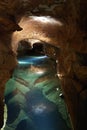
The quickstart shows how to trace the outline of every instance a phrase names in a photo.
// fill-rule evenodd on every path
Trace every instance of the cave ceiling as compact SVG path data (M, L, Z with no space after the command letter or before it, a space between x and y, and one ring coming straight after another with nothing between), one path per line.
M10 0L0 0L0 32L3 33L12 32L16 30L18 31L22 30L21 26L19 26L19 22L22 17L26 15L31 16L31 15L36 16L50 16L57 19L63 23L64 24L63 33L64 34L62 38L66 41L64 42L71 42L71 47L79 51L81 51L81 49L83 45L80 46L80 48L78 48L78 44L81 44L83 40L85 42L86 42L87 32L87 25L86 27L87 19L87 9L86 11L87 6L87 2L84 0L76 0L78 1L72 0L14 0L16 1ZM75 42L77 43L74 47L73 42L75 43ZM86 52L86 50L82 51L85 52ZM63 38L64 37L66 38Z

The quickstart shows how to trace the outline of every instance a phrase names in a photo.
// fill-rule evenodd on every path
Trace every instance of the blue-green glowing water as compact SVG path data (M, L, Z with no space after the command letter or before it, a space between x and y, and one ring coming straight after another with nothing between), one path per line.
M5 92L5 101L7 106L8 112L7 122L6 123L5 130L71 130L70 125L68 114L66 108L66 106L63 99L59 98L61 97L59 96L62 91L61 90L61 86L58 78L56 74L56 66L55 61L50 58L46 56L27 56L19 58L18 59L18 65L16 69L14 71L12 78L7 82Z

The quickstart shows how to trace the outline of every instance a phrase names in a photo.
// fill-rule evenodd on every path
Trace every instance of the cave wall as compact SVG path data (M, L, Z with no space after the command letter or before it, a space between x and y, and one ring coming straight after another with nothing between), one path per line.
M0 127L2 127L3 109L4 90L6 81L9 79L17 63L16 60L16 56L12 49L11 43L12 41L13 36L12 35L14 31L19 31L17 32L21 34L21 30L22 30L21 26L19 26L21 19L25 14L26 16L33 15L45 15L45 16L49 15L55 18L62 23L63 23L64 26L58 27L58 37L54 39L50 38L50 41L45 41L54 45L60 49L60 50L57 56L58 61L58 75L61 81L63 91L65 99L71 118L74 129L74 130L78 130L87 129L87 123L86 125L87 119L86 115L87 113L87 87L86 89L87 81L86 83L87 77L87 46L87 25L86 27L87 19L87 2L84 0L66 0L68 1L60 0L36 0L31 1L25 0L14 0L16 1L8 0L9 1L4 0L0 0ZM47 40L45 39L47 38L43 39L41 40Z
M7 33L5 34L0 34L1 35L2 35L0 38L0 126L4 125L3 124L3 120L4 106L4 94L5 84L9 78L10 78L13 71L17 63L16 62L16 58L13 52L12 51L11 47L9 43L11 42L11 34L7 34Z

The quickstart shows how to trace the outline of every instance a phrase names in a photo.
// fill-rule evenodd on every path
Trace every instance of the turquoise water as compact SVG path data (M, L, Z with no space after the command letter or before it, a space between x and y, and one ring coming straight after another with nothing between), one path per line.
M23 57L18 58L18 65L16 69L15 69L11 79L6 83L5 96L5 102L7 106L7 121L4 130L71 130L68 114L64 100L59 96L62 92L60 82L56 74L56 61L46 56L25 56Z

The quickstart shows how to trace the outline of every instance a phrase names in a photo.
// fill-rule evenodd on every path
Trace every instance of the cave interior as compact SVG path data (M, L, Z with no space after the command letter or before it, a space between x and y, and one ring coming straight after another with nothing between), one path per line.
M0 0L0 126L1 130L51 130L87 130L87 67L87 18L87 2L84 0L27 0L16 0L13 2L12 0L4 1Z

